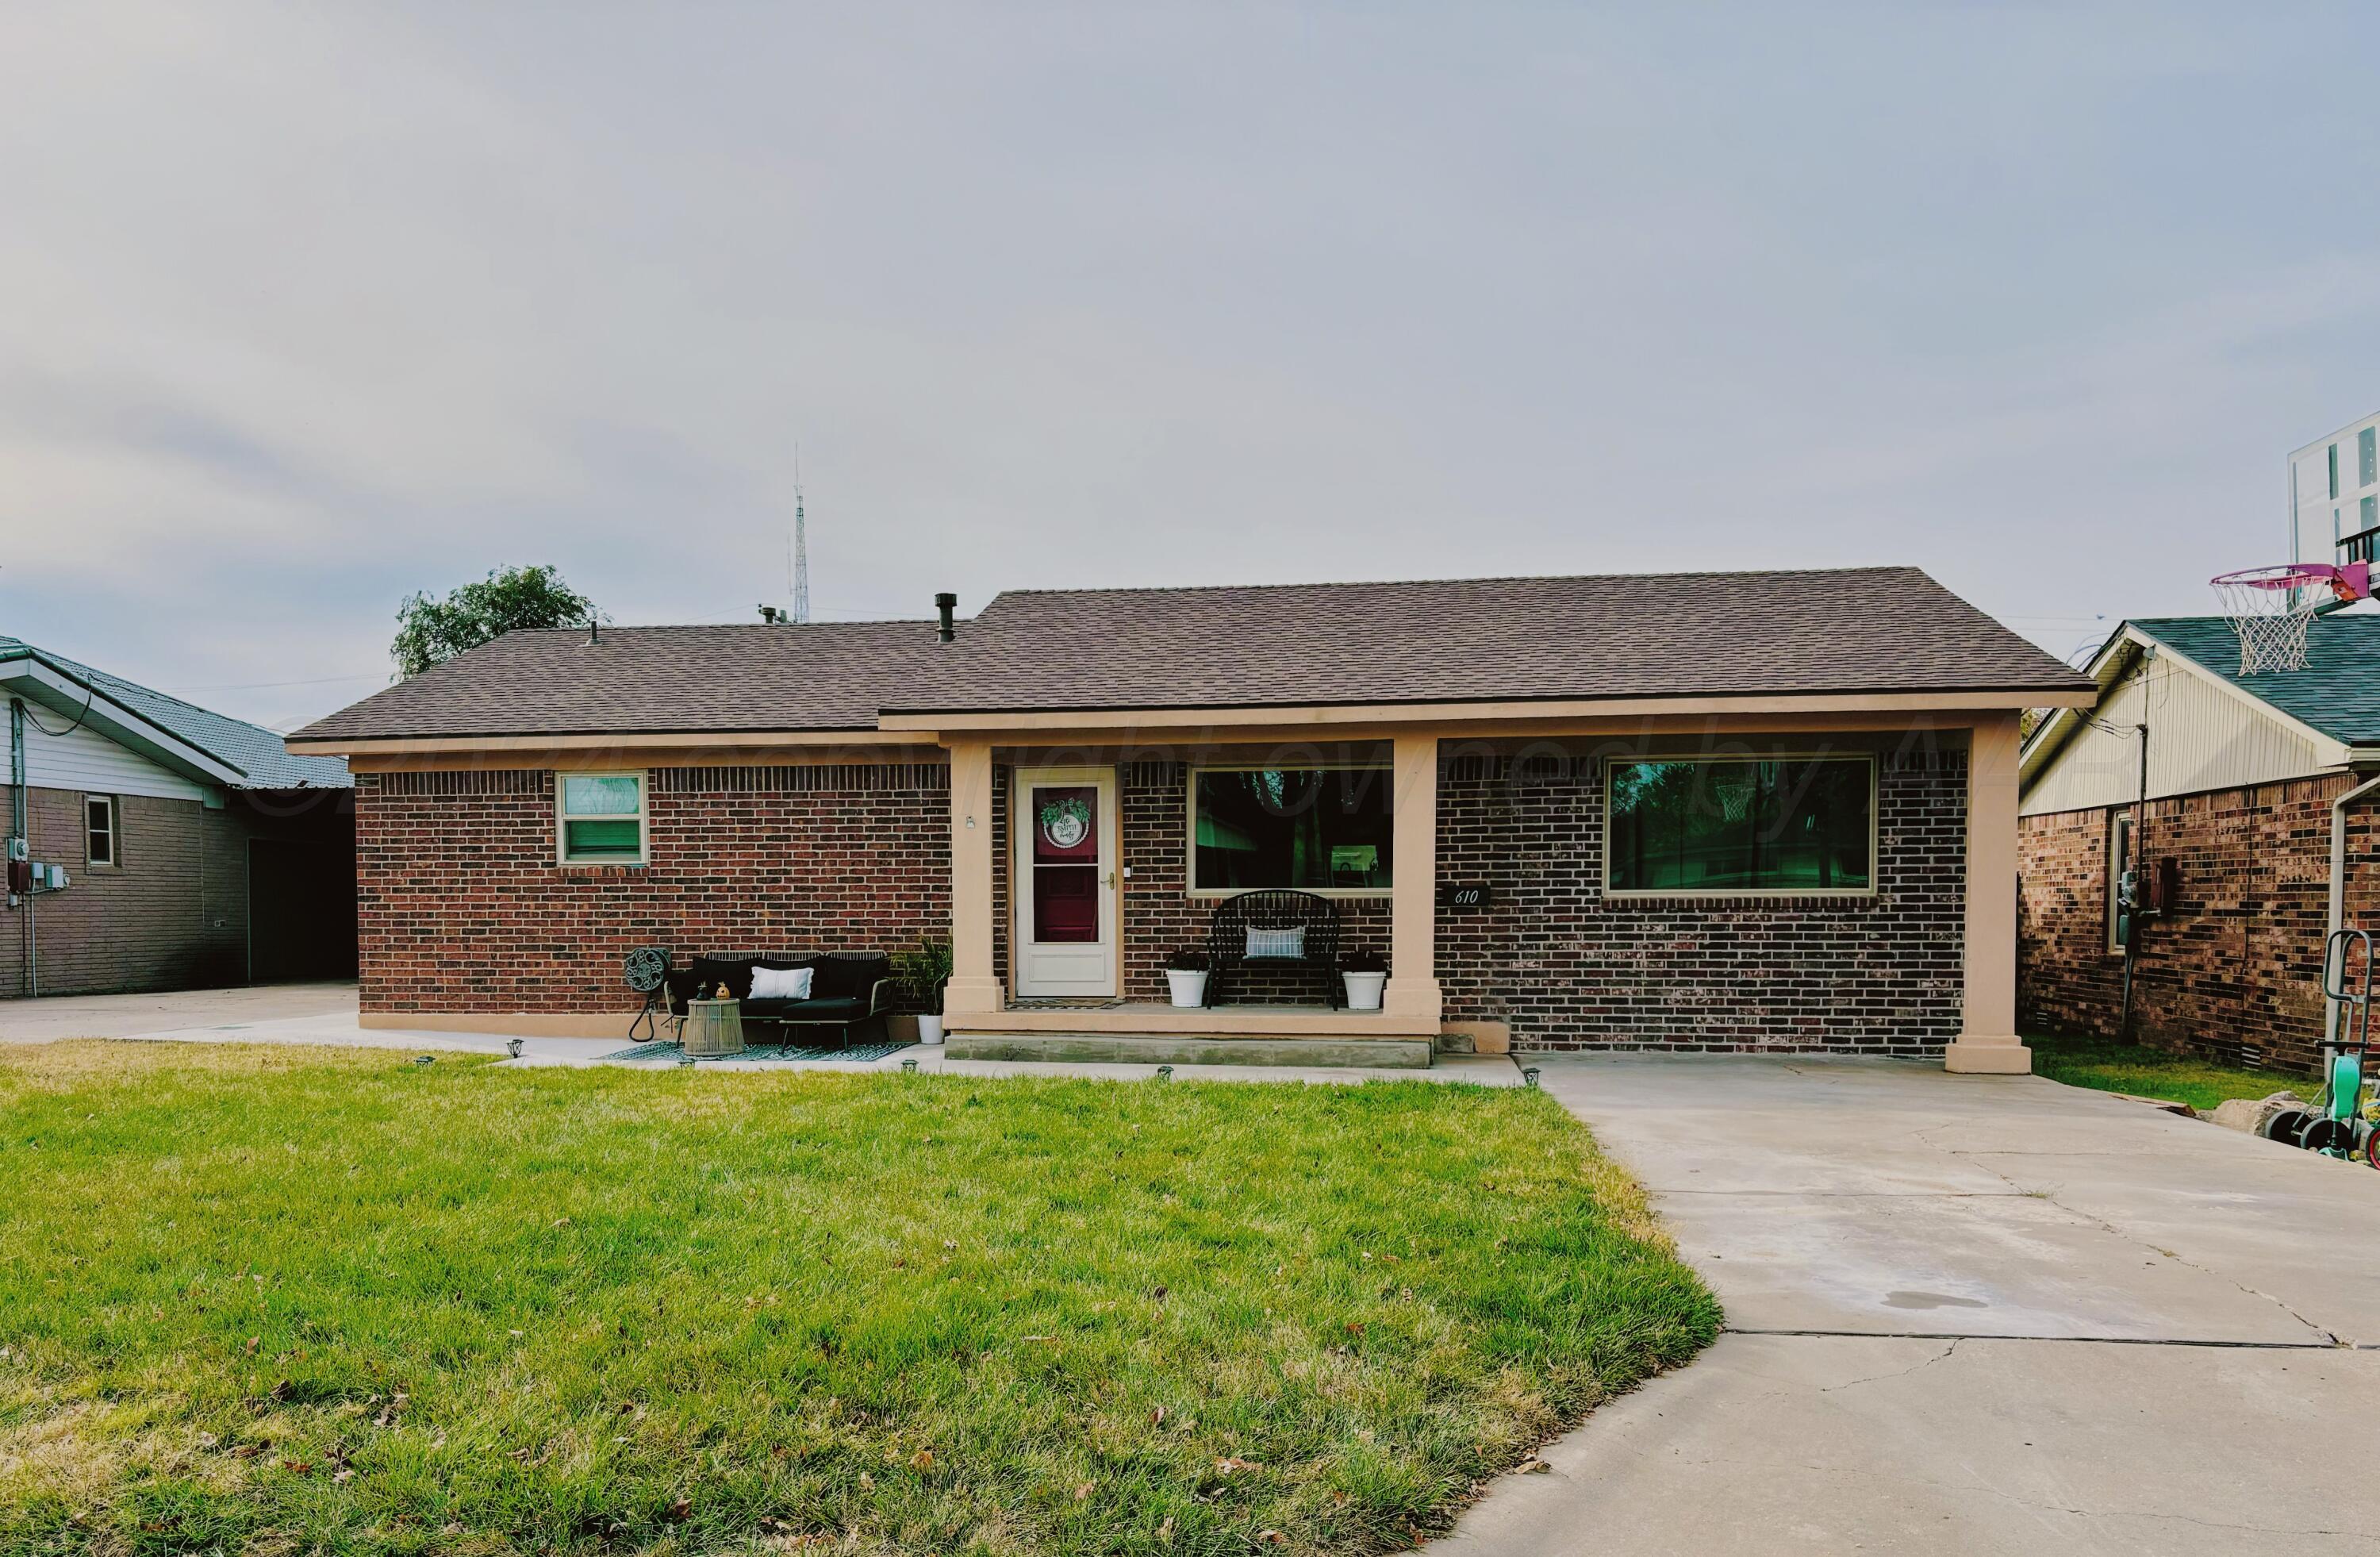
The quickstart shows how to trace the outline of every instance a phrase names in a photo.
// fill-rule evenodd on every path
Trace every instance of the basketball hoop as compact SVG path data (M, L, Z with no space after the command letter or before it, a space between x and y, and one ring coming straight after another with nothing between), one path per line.
M2240 645L2240 675L2303 669L2308 663L2308 629L2313 617L2370 595L2370 564L2360 562L2342 566L2315 564L2293 564L2243 570L2218 576L2210 581Z

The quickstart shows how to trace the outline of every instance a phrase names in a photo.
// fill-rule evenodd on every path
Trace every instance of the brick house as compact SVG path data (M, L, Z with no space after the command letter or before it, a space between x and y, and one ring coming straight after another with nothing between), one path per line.
M1432 1046L1837 1051L1945 1057L1959 1068L2026 1068L2014 1024L2015 751L2022 709L2088 698L2092 685L1912 569L1003 593L970 620L856 623L515 633L298 732L294 749L346 756L356 772L364 1022L598 1036L623 1032L637 1002L619 982L625 954L646 944L691 955L890 949L947 940L955 969L943 1001L954 1053L1162 1043L1220 1059L1293 1039L1357 1045L1387 1063L1426 1063ZM1388 964L1381 1010L1330 1009L1303 967L1237 979L1211 1008L1167 1005L1166 955L1204 942L1220 904L1259 887L1305 890L1335 905L1342 942Z
M2370 781L2380 772L2380 615L2351 614L2319 618L2311 625L2306 669L2240 675L2239 643L2223 617L2145 619L2123 623L2088 667L2098 693L2092 705L2052 712L2025 744L2021 763L2020 1019L2029 1029L2112 1037L2123 1024L2126 970L2131 977L2131 1030L2140 1040L2221 1060L2304 1073L2317 1069L2327 1018L2318 982L2326 931L2341 922L2380 928ZM2125 945L2119 940L2119 882L2133 869L2140 898L2162 897Z
M0 903L0 997L166 990L290 979L351 978L355 971L353 825L346 765L337 758L292 754L274 732L210 712L16 639L0 636L0 802L6 804L9 874Z

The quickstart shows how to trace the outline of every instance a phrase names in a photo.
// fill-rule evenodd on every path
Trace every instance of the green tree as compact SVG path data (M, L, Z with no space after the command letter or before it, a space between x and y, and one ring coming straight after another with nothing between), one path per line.
M441 599L419 591L404 600L398 613L399 630L391 648L401 675L408 678L514 629L569 627L603 618L588 598L571 590L553 567L540 566L492 570L485 580L460 585Z

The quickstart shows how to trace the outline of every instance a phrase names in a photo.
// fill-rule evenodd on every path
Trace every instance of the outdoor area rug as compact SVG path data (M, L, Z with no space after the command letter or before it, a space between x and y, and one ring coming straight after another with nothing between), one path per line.
M900 1040L852 1044L848 1047L752 1045L740 1054L724 1056L696 1056L696 1064L711 1063L716 1060L756 1061L844 1060L869 1061L882 1058L912 1045ZM664 1040L644 1043L598 1057L602 1061L618 1062L683 1058L681 1044Z

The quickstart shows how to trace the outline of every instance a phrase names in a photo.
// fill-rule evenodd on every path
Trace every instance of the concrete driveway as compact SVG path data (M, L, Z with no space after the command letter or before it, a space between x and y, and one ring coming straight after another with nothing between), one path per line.
M1687 1552L2277 1553L2380 1552L2380 1174L2034 1077L1959 1077L1905 1063L1621 1056L1540 1061L1544 1081L1650 1189L1683 1250L1725 1303L1730 1331L1697 1362L1607 1407L1546 1452L1549 1472L1506 1479L1436 1550L1504 1556Z

